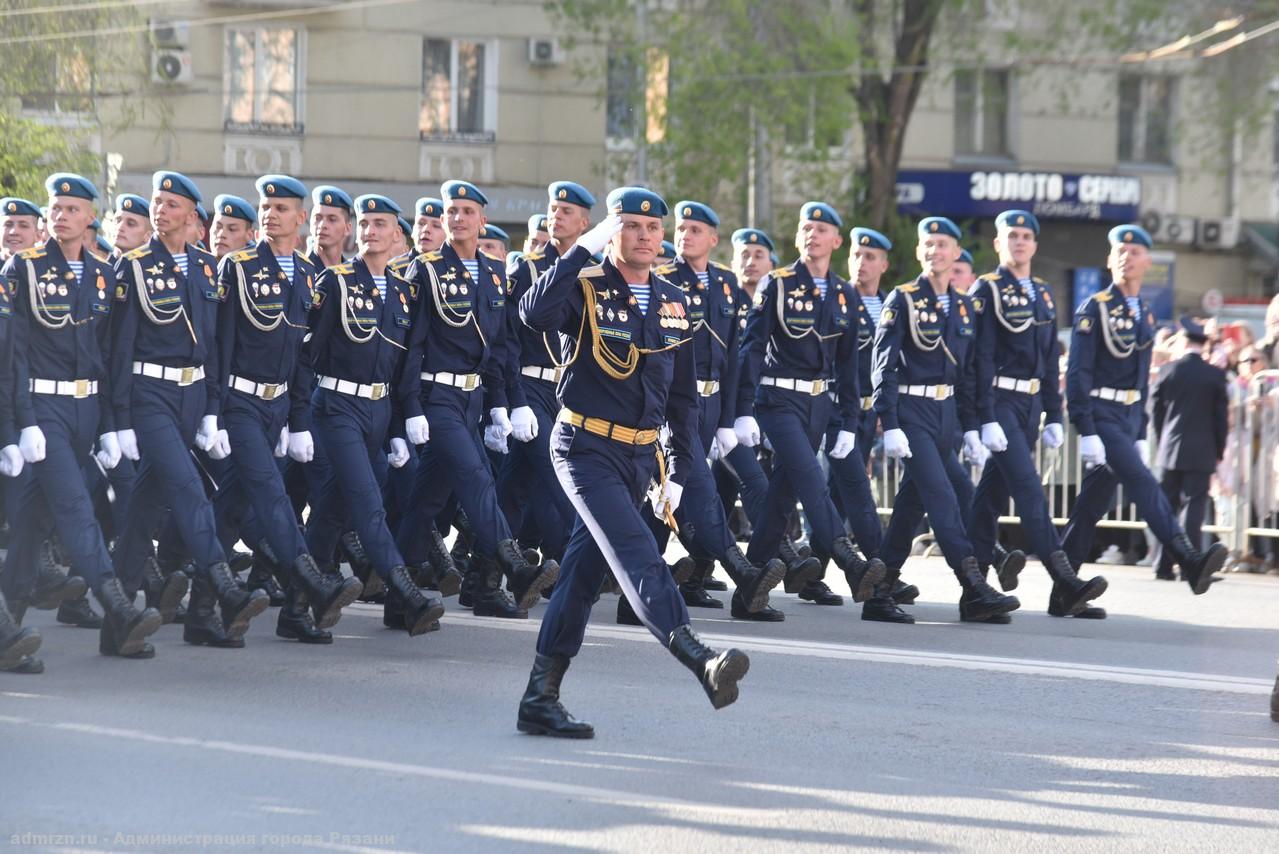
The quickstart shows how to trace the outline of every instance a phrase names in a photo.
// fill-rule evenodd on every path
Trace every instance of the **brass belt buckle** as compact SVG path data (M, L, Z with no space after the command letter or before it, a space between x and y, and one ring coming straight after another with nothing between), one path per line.
M386 395L386 384L379 383L371 385L371 399L375 401L379 400Z
M279 384L263 384L260 396L263 400L269 401L275 399L279 392Z
M945 385L936 385L934 391L934 398L939 401L947 399L947 389Z
M462 389L468 391L474 390L478 385L479 377L475 374L467 374L465 377Z
M195 369L192 367L182 367L179 383L182 385L190 385L194 380Z
M1126 405L1131 405L1136 402L1139 393L1135 390L1129 389L1130 390L1125 390L1124 397Z
M79 379L74 381L75 385L74 397L77 399L82 399L89 396L90 382L89 380L81 380Z

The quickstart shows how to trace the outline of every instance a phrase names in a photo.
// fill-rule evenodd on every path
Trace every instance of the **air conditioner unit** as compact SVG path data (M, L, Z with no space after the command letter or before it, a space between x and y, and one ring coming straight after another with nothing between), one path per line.
M1231 218L1209 219L1199 219L1195 242L1196 248L1211 250L1224 250L1233 248L1237 245L1240 233L1240 223L1238 219Z
M157 48L183 49L189 47L189 25L187 21L154 18L149 20L149 26L153 44Z
M1196 223L1194 218L1172 214L1166 214L1155 211L1147 211L1141 215L1141 223L1151 235L1155 243L1174 244L1190 244L1195 241L1196 229Z
M543 38L529 38L528 43L528 63L533 66L545 67L558 66L564 62L562 49L557 39L547 37Z
M157 49L153 51L151 67L151 80L155 83L170 85L190 83L193 79L192 56L189 50Z

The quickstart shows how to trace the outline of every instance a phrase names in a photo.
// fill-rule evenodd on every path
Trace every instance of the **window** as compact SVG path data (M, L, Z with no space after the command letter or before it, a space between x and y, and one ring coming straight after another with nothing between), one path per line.
M429 39L424 39L422 71L422 98L419 121L419 131L422 139L466 139L490 142L494 136L495 92L491 62L497 54L484 41Z
M52 52L34 61L39 63L40 73L33 74L30 78L38 90L20 95L21 105L24 110L43 113L74 113L91 111L92 75L87 58L77 50L67 53Z
M1162 76L1121 75L1119 79L1119 161L1137 163L1172 164L1172 125L1174 90L1174 78Z
M224 82L225 128L234 130L301 132L302 126L300 84L302 77L300 66L300 31L293 29L255 28L229 28L226 32L226 48Z
M1011 155L1009 143L1009 116L1010 72L1006 70L966 70L955 73L955 151L961 155L1007 157Z
M636 137L638 128L638 117L636 107L636 97L638 89L638 77L635 59L631 54L616 50L609 50L607 62L606 116L606 136L617 139L632 139Z

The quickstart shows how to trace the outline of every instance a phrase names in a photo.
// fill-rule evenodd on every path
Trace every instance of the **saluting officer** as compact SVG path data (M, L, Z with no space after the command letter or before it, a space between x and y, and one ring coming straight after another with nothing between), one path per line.
M136 194L124 193L117 196L113 217L114 237L113 241L114 253L113 261L123 254L147 243L151 236L152 230L149 214L149 203L142 197Z
M286 448L291 458L304 464L315 454L310 429L311 372L300 362L299 354L311 305L315 270L298 250L305 212L306 189L297 179L282 175L266 175L255 182L260 195L259 216L263 237L259 244L224 257L219 272L220 293L224 294L218 329L219 363L218 386L222 393L221 425L213 444L231 450L231 473L217 495L219 515L232 515L236 505L248 502L275 564L292 568L291 582L307 600L319 631L331 628L340 618L342 609L358 597L362 586L356 578L341 579L322 574L308 551L275 458L275 450Z
M222 296L214 269L215 256L185 241L201 193L187 177L174 171L155 172L150 215L155 234L147 244L124 254L117 265L111 370L111 398L122 455L141 464L113 559L126 590L137 590L143 580L143 567L152 555L152 528L167 509L196 568L183 634L187 643L239 648L251 619L268 607L268 596L260 591L246 592L238 587L218 538L216 518L190 450L197 440L206 451L217 438L221 396L217 383L216 331ZM186 575L173 571L161 585L157 608L171 621L186 590ZM215 602L221 607L221 619L214 611Z
M1107 261L1113 284L1086 300L1076 312L1067 369L1067 399L1069 416L1080 434L1078 453L1088 468L1063 538L1063 548L1076 568L1087 558L1097 521L1110 509L1116 485L1122 483L1148 526L1182 570L1182 576L1197 596L1207 591L1229 552L1220 542L1201 552L1186 536L1160 486L1145 463L1137 445L1144 445L1148 422L1146 405L1154 330L1154 315L1139 294L1150 260L1151 236L1140 225L1119 225L1109 231L1110 250Z
M420 458L414 489L400 523L397 540L402 555L415 566L426 562L431 552L434 522L454 492L476 535L475 559L470 566L477 584L473 611L478 615L522 618L559 573L555 562L530 566L515 542L499 506L491 467L476 440L486 394L492 423L510 434L504 373L507 285L503 266L477 249L487 199L474 184L453 180L443 184L445 242L438 252L421 253L407 266L405 277L418 296L413 331L400 387L407 437L415 446L430 443ZM509 576L515 603L499 587L503 571Z
M912 490L928 515L942 552L963 588L959 606L961 619L978 620L1015 610L1020 604L1015 597L1000 595L985 582L964 526L959 496L968 475L957 459L957 441L962 427L966 449L981 451L976 420L973 362L976 330L971 300L949 286L950 269L959 255L960 228L945 217L929 217L918 223L916 257L923 271L916 281L895 287L883 306L874 346L874 408L884 427L884 449L886 457L904 460L906 472L898 491ZM882 557L893 572L899 570L907 555L909 544L888 536L883 544ZM900 511L894 502L894 516Z
M831 254L842 245L842 220L829 204L813 201L802 206L795 239L801 257L789 267L774 269L758 288L742 347L736 432L747 435L746 445L758 445L762 426L774 448L774 465L763 512L753 521L754 532L746 555L753 564L777 555L798 496L812 529L813 552L820 559L832 559L845 574L855 602L866 601L885 574L879 559L864 561L846 535L816 457L834 406L838 406L842 422L835 446L827 453L838 459L853 451L860 404L857 370L856 296L853 287L830 269ZM785 581L788 592L798 592L818 578L820 568L804 579L791 569ZM760 421L749 414L752 401ZM827 392L836 390L835 402Z
M516 727L526 733L576 738L592 738L593 726L573 718L559 702L560 682L581 645L590 611L610 568L642 622L700 680L715 709L736 701L739 681L749 669L748 656L734 649L719 653L703 645L690 626L688 612L642 515L645 492L655 475L659 483L654 510L668 517L679 507L681 490L694 466L706 466L698 447L696 378L687 301L681 290L651 273L662 237L667 203L648 189L630 187L615 189L606 200L610 216L578 240L521 300L521 317L535 330L566 335L566 352L574 353L561 382L562 409L551 440L556 472L579 517L566 552L563 578L556 586L542 624L529 683L520 704ZM670 425L673 471L665 472L657 441L662 423ZM608 247L611 253L601 265L591 265L592 255Z
M980 566L990 566L999 521L1011 494L1014 499L1023 533L1054 581L1048 611L1056 616L1080 616L1107 587L1105 578L1080 579L1063 551L1032 456L1039 435L1041 411L1048 417L1042 437L1047 448L1060 448L1063 438L1056 314L1049 283L1031 275L1031 262L1037 248L1040 224L1032 212L1008 209L995 218L997 233L994 243L1001 264L994 272L981 276L970 293L978 327L975 366L977 411L981 421L981 441L992 453L993 465L985 466L975 494L969 532ZM998 573L1001 588L1009 592L1017 587L1017 573Z
M331 555L342 532L353 525L373 567L388 588L385 611L412 636L424 633L445 613L441 600L424 595L410 576L387 525L377 470L385 464L384 444L391 430L391 465L398 467L409 461L409 451L402 434L394 383L401 382L412 318L407 284L387 269L399 246L398 205L382 195L363 195L356 200L358 254L348 262L330 266L318 278L302 358L317 374L312 423L329 462L330 476L313 503L305 534L312 554ZM410 393L418 392L415 377Z
M16 426L21 428L19 445L26 462L32 464L32 476L18 480L11 505L12 537L4 586L10 607L26 601L31 592L30 575L43 541L55 530L76 573L86 581L106 611L98 647L103 654L143 658L155 655L146 639L162 624L160 614L153 609L136 609L114 572L81 470L81 462L97 438L100 462L109 470L120 461L111 408L98 397L108 390L109 317L117 286L110 265L83 250L83 239L98 193L90 181L78 175L60 172L48 178L50 239L42 245L21 252L6 263L2 274L13 300L13 388ZM21 603L14 614L20 622Z

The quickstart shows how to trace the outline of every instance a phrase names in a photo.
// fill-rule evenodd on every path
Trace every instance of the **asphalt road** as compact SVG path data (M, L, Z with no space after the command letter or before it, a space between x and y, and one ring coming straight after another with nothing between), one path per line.
M1025 604L1009 627L958 624L956 584L939 560L914 559L905 574L924 590L914 627L860 622L860 606L820 607L775 594L787 622L767 625L729 621L725 612L696 611L695 626L707 641L744 648L753 661L737 704L715 713L692 677L644 631L613 624L614 597L604 597L563 689L566 706L598 728L595 740L572 742L519 735L513 727L542 607L527 621L486 620L450 610L442 631L414 639L382 629L379 609L358 605L338 624L332 648L303 647L274 638L273 614L254 623L246 651L186 647L176 626L160 630L156 661L134 662L98 657L95 633L56 626L47 612L29 618L45 632L44 676L0 675L0 843L46 850L614 851L1003 850L1279 850L1279 727L1267 715L1279 647L1279 578L1232 575L1199 598L1183 585L1152 581L1148 569L1106 567L1110 619L1099 623L1047 617L1047 577L1032 565L1018 592Z

